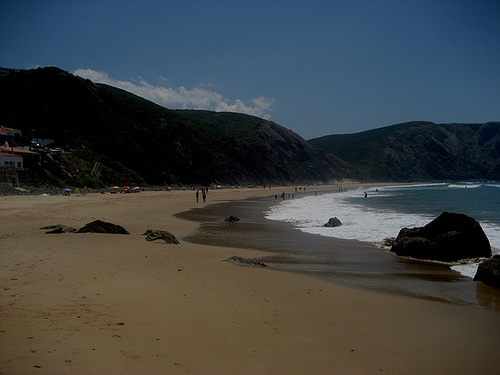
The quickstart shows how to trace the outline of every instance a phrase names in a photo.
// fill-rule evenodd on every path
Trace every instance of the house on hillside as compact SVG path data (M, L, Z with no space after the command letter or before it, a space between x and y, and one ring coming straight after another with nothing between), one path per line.
M12 137L17 136L21 137L22 135L22 134L21 130L0 126L0 136L7 136Z
M3 146L1 151L0 149L0 166L3 167L8 167L16 169L23 169L23 157L19 155L16 155L11 153L7 153L3 151Z
M54 139L42 138L33 138L31 142L32 147L37 148L44 148L55 143L55 141Z
M4 167L8 167L16 169L24 169L25 163L29 165L33 165L41 161L41 157L40 153L32 151L17 147L12 147L0 146L0 166Z

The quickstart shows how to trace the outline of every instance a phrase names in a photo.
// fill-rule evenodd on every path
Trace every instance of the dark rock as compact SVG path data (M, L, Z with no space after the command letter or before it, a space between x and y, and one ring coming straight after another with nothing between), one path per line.
M410 229L405 227L400 231L395 241L390 250L400 256L407 256L419 259L435 260L449 262L455 262L462 259L491 256L491 247L489 241L479 223L474 219L466 215L453 213L443 212L441 215L423 227Z
M72 227L67 226L62 224L56 224L58 225L53 225L39 228L42 229L48 229L50 230L45 233L48 234L53 234L70 233L77 232L77 229Z
M111 223L100 220L95 220L95 221L88 223L83 227L78 230L78 233L96 233L117 234L129 234L129 232L121 226L116 224Z
M261 262L250 259L244 258L237 256L233 256L225 260L234 264L246 266L263 268L267 268L267 265Z
M225 222L229 222L234 223L240 221L240 219L238 217L234 216L230 216L225 219Z
M323 225L323 227L337 227L342 225L341 221L336 217L332 217L334 218L330 218L328 222Z
M479 264L476 274L474 277L474 281L480 281L490 286L500 289L500 255L498 254L491 258Z
M396 239L395 237L388 237L390 238L385 238L382 243L383 246L387 247L391 247L394 243Z
M174 244L178 244L180 243L172 233L167 231L161 230L149 229L142 235L146 235L146 240L149 241L153 241L161 239L165 241L167 243Z

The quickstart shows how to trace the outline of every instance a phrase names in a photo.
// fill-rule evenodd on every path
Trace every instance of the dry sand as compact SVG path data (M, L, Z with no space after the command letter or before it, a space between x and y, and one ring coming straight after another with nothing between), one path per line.
M304 276L271 270L236 266L223 260L233 255L251 257L263 255L256 251L214 247L187 243L181 239L195 230L197 224L176 218L172 215L204 203L195 203L193 192L176 191L113 195L0 197L1 218L0 235L0 374L335 374L497 374L500 367L500 314L483 308L458 306L355 289ZM131 235L79 234L47 234L39 227L60 223L79 228L97 218L124 226ZM261 195L279 194L277 189L243 189L212 191L208 197L208 203ZM181 240L181 245L145 241L143 234L147 228L169 230Z

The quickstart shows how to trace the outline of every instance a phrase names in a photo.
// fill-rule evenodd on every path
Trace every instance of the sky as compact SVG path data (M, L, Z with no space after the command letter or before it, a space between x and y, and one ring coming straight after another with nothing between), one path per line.
M462 123L500 121L500 0L307 0L221 1L85 0L0 0L0 67L22 69L55 66L85 78L119 87L172 109L187 108L240 112L271 120L308 139L331 134L354 133L408 121L431 121L437 123Z

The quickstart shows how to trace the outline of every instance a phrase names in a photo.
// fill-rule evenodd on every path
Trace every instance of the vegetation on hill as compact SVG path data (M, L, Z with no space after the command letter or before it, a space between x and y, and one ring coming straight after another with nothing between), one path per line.
M118 88L91 82L54 67L29 70L14 70L2 69L0 73L0 124L22 130L24 139L16 142L29 145L32 138L50 138L66 152L49 155L43 154L41 166L32 166L22 175L28 180L35 182L77 186L82 184L99 186L119 184L180 184L185 185L204 184L282 184L328 182L354 177L354 171L348 164L336 157L313 147L295 133L275 123L251 116L234 113L218 113L207 111L192 111L170 110ZM78 168L78 177L73 175Z
M500 180L500 122L480 124L436 124L429 122L409 122L367 131L355 134L331 135L309 140L311 145L336 155L349 163L359 171L359 177L365 180L388 181L425 181L479 179Z
M422 181L480 179L500 179L500 123L472 124L436 124L429 122L414 122L394 125L355 134L331 135L306 141L290 130L273 122L245 114L190 110L171 110L112 86L96 84L54 67L29 70L0 69L0 125L22 130L23 138L14 140L17 146L29 145L32 138L51 138L58 153L42 152L41 163L25 163L26 168L21 174L22 183L100 187L114 185L164 184L194 185L225 184L229 185L300 184L341 181L345 179L356 179L366 181Z

